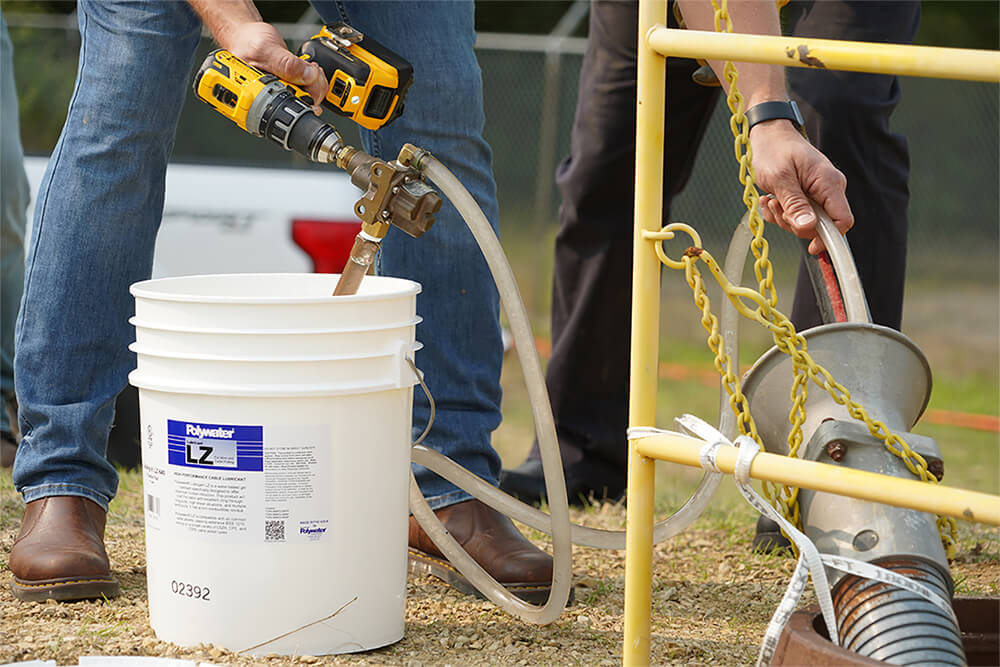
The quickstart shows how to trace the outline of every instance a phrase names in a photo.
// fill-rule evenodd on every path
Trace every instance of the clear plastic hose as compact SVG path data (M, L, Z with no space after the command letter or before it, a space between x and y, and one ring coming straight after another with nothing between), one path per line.
M548 599L542 607L526 603L510 593L483 570L447 532L430 509L415 483L411 483L411 510L423 529L451 563L488 598L506 611L528 622L539 624L551 623L560 615L568 600L571 586L571 549L569 511L561 460L555 438L555 429L540 363L533 341L529 320L511 269L490 224L472 197L453 174L432 156L425 153L420 159L419 167L441 190L455 206L469 227L481 249L494 278L516 345L517 352L526 378L526 384L540 446L547 494L551 513L551 530L554 558L552 588ZM462 486L472 486L478 478L463 470ZM506 514L513 515L512 511L484 497L483 502ZM421 458L423 448L415 447L414 460ZM504 494L500 494L514 503L524 505ZM427 467L436 472L435 463Z
M547 624L559 616L568 596L571 581L570 543L599 548L625 549L625 532L596 529L570 523L560 455L543 375L527 315L512 271L500 244L487 220L472 197L451 172L429 154L422 154L418 166L456 207L469 226L481 249L492 273L506 313L524 374L541 454L550 514L545 513L506 494L435 451L419 445L413 448L412 459L466 490L492 508L553 537L554 565L553 589L547 604L541 608L522 602L497 583L474 562L445 531L415 486L411 486L411 509L416 519L448 559L486 596L507 611L529 622ZM654 541L661 542L681 532L701 514L717 488L721 475L715 473L705 476L696 492L677 512L654 526Z
M813 202L813 208L818 218L817 231L828 252L836 274L844 304L848 322L871 323L870 314L862 285L846 237L839 232L822 207Z

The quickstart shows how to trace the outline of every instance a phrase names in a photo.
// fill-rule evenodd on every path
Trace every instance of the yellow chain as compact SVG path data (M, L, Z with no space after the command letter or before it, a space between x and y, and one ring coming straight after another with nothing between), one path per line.
M730 125L734 138L734 152L739 165L739 180L744 187L743 200L749 214L748 225L753 235L750 246L755 258L754 271L759 291L731 284L710 253L702 248L697 234L689 226L679 224L667 225L660 233L648 234L647 238L656 241L655 250L663 263L673 268L683 268L696 304L702 312L701 323L709 334L708 345L715 355L714 366L720 374L740 432L753 438L762 445L746 399L742 392L730 358L724 351L723 341L697 264L699 260L705 262L724 292L743 316L756 321L771 331L776 347L792 358L793 378L789 422L793 425L788 437L789 456L796 456L803 441L802 426L806 416L805 408L810 380L827 392L835 402L846 407L851 416L865 424L872 436L879 438L888 450L901 459L909 470L921 480L930 483L938 483L936 477L928 471L926 461L883 423L872 419L864 408L850 397L850 392L836 381L831 374L808 355L805 340L786 317L776 309L777 294L773 281L773 267L769 258L769 246L763 235L765 223L760 213L743 99L738 89L738 73L732 61L725 61L723 75L729 85L727 104L731 112ZM801 528L797 488L762 481L762 489L769 502L795 525ZM697 244L688 250L680 262L670 260L662 249L660 241L673 237L673 230L686 231ZM954 519L938 516L937 525L948 558L954 558L957 530ZM734 32L726 1L711 0L714 11L714 25L717 32ZM742 299L749 299L756 307L748 307Z

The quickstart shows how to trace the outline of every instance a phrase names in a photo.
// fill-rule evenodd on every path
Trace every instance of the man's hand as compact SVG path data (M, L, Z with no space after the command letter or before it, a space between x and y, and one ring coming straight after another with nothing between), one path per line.
M286 81L303 87L314 100L313 110L318 116L321 112L320 104L326 95L328 83L322 70L318 65L301 60L289 51L283 39L273 26L262 21L259 13L251 0L188 0L222 48L231 52L237 57Z
M239 58L250 64L273 74L286 81L302 86L310 95L314 101L313 110L318 116L321 112L320 104L326 95L328 83L322 70L317 64L304 61L290 52L277 30L270 24L261 22L239 24L226 32L226 43L219 39L221 45Z
M808 249L811 254L817 254L825 249L816 227L818 220L808 200L812 199L825 210L840 233L845 234L855 222L846 198L846 178L827 158L804 139L788 120L774 120L756 124L750 134L750 138L756 182L760 188L775 196L761 198L761 211L765 219L802 238L812 239Z

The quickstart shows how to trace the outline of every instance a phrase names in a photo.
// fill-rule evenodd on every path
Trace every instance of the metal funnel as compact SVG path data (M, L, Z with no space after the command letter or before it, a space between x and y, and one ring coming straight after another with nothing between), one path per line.
M884 423L893 431L909 431L926 407L931 391L931 372L926 358L915 344L898 331L878 325L863 323L836 323L816 327L802 332L810 356L833 375L835 380L848 389L852 398L865 407L871 417ZM765 448L772 453L788 454L787 438L792 428L788 418L793 366L791 358L776 348L770 348L744 376L742 387L747 398ZM829 419L852 420L845 407L837 404L825 390L810 381L803 434L807 441L822 421Z

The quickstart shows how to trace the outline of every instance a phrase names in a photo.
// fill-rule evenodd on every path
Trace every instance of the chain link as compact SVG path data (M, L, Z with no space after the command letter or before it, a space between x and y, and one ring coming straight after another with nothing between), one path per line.
M789 456L797 457L803 441L802 426L806 417L805 407L810 381L827 392L836 403L845 406L851 417L865 424L871 435L881 440L889 451L901 459L909 470L925 483L938 483L937 478L928 471L926 461L883 423L870 417L864 407L852 399L849 391L837 382L827 370L815 362L806 351L806 342L787 317L777 310L777 292L773 282L773 267L769 257L769 246L764 237L764 221L760 213L743 97L738 89L738 72L733 62L725 61L723 75L728 84L727 103L731 113L730 127L734 137L734 149L739 168L739 180L744 187L743 200L749 214L748 224L753 236L749 246L755 258L754 271L758 286L756 290L731 284L710 253L703 249L695 236L697 246L687 249L682 260L686 281L692 290L695 304L702 311L701 324L709 334L707 344L715 355L714 365L720 375L740 432L763 446L729 355L724 352L723 340L696 262L703 261L742 316L758 322L770 331L777 348L792 358L793 378L789 418L792 428L788 437ZM798 500L798 488L762 481L762 489L769 502L798 528L802 528ZM957 535L956 523L949 517L938 516L937 524L948 559L954 558ZM714 25L717 32L734 32L726 1L711 0L714 11ZM657 253L665 265L680 268L677 262L669 261L658 246ZM751 301L755 307L748 306L743 299ZM673 231L670 224L662 231Z

